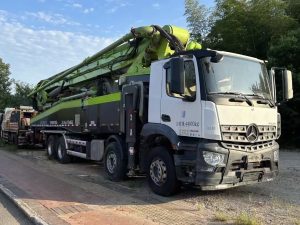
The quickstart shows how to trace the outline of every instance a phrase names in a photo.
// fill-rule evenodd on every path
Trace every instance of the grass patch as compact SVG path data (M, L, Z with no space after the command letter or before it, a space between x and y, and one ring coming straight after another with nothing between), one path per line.
M300 225L300 219L296 219L294 222L295 225Z
M250 215L246 213L241 213L235 220L234 224L237 225L262 225L262 223L254 216Z
M228 215L222 212L217 212L215 215L215 221L224 222L225 222L229 219Z
M17 151L18 149L16 145L12 144L5 143L4 141L0 139L0 144L1 150L8 151Z
M202 211L205 207L203 203L198 203L200 202L196 203L196 208L198 211Z

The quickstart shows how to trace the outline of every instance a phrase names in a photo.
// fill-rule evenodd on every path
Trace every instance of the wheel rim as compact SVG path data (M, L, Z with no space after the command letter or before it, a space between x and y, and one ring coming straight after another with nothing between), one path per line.
M160 186L166 182L167 178L167 169L165 163L161 159L157 159L153 161L152 162L150 166L150 176L153 181L156 185Z
M52 147L51 143L48 143L47 148L48 155L51 156L52 154Z
M62 150L61 145L58 145L57 151L59 159L62 159Z
M115 169L117 166L117 157L115 153L113 152L109 152L107 158L106 163L108 171L112 174L114 173Z

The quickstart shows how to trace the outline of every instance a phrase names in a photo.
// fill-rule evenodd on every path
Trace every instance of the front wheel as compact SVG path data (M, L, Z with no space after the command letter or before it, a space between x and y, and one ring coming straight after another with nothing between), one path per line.
M175 166L173 160L172 156L165 147L158 146L152 149L148 156L147 171L147 177L149 185L153 192L159 195L165 196L169 196L174 194L178 192L180 188L180 184L176 176Z

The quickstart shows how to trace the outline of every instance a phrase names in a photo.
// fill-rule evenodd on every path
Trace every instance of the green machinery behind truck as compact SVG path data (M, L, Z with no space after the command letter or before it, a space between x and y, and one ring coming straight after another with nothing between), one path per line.
M277 111L274 68L268 75L265 63L258 59L233 53L210 50L202 50L200 44L189 40L190 35L187 30L173 26L147 26L133 29L127 34L104 49L77 65L40 82L30 95L34 101L34 107L40 112L31 120L31 129L28 134L33 142L45 144L49 158L56 158L62 163L69 163L74 156L103 162L107 176L112 180L117 181L136 174L146 174L152 191L161 195L170 195L175 193L184 182L198 185L204 190L221 189L245 184L271 180L278 174L278 145L276 141L280 134L280 116ZM292 98L291 72L281 69L284 86L283 96L285 100Z

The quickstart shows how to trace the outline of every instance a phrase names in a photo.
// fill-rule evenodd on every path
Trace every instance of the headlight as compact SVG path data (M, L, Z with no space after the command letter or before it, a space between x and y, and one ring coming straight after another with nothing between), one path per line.
M274 161L278 162L279 160L279 151L277 150L275 151L274 152Z
M281 116L279 112L277 115L277 140L281 135Z
M225 165L224 161L225 157L224 154L216 153L215 152L203 151L203 155L204 161L208 164L212 166L222 165L223 166Z

